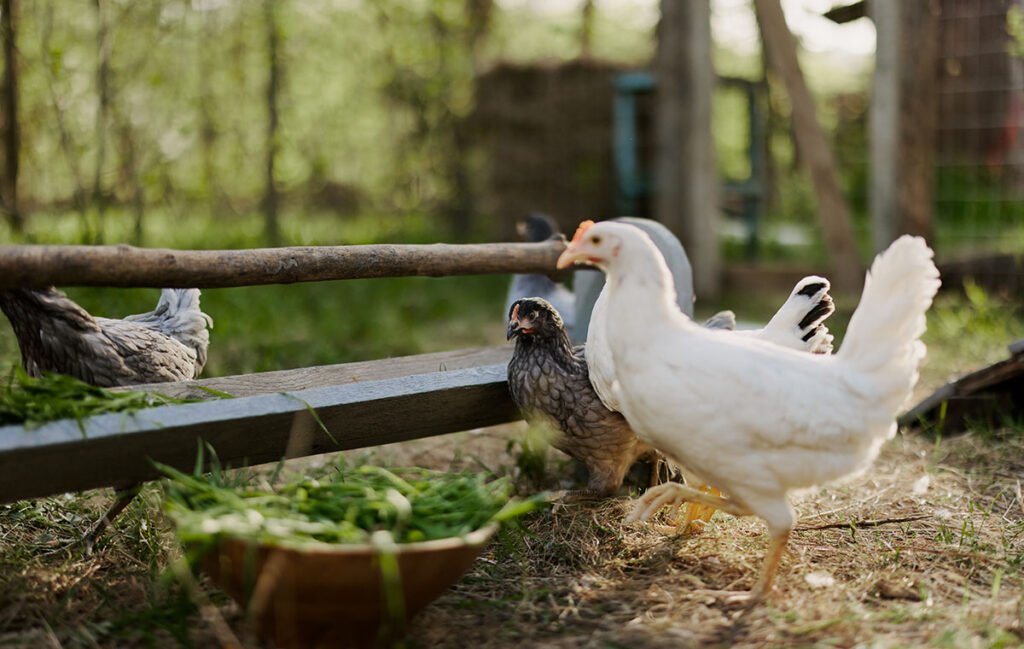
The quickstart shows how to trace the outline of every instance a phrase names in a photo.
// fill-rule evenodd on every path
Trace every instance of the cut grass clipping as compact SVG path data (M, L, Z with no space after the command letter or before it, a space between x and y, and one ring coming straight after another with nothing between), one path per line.
M21 424L30 429L47 422L63 419L75 419L85 435L83 422L88 417L111 413L130 413L156 406L189 403L196 400L174 398L155 393L139 392L116 392L87 384L72 377L58 374L47 374L38 378L31 377L20 367L15 367L6 385L0 389L0 425Z
M238 538L273 545L292 546L367 543L384 531L398 544L464 536L492 522L508 522L536 508L543 502L543 495L523 501L512 500L512 484L506 477L487 482L486 476L471 472L449 473L416 468L350 467L342 459L334 473L321 479L304 477L272 487L275 476L258 486L250 476L227 480L214 459L210 476L185 474L170 467L157 465L170 478L165 481L165 510L176 525L179 538L186 547L208 547L221 538Z

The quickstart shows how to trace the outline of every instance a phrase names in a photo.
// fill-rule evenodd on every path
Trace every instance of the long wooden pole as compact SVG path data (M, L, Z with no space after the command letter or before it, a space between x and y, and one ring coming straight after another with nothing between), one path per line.
M0 246L0 288L60 286L94 286L176 288L214 288L318 281L409 276L435 276L516 273L554 273L556 259L565 247L564 241L553 240L538 243L434 244L383 244L352 246L297 247L239 250L182 250L139 248L125 245L111 246Z

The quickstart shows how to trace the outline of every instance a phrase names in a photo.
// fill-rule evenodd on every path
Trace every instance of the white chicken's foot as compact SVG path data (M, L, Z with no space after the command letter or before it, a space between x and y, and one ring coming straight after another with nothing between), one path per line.
M789 531L782 535L771 539L758 581L750 591L706 590L694 590L691 594L709 596L721 601L723 605L731 607L749 607L761 602L771 592L773 580L789 538Z
M737 591L723 590L700 589L691 591L692 595L700 596L715 599L724 606L731 608L735 607L739 608L752 606L762 601L764 595L755 593L754 591Z
M657 512L667 506L676 507L687 502L702 504L721 510L736 516L746 516L752 513L735 502L725 498L707 493L697 489L676 483L666 483L650 489L637 500L637 505L627 518L625 522L646 521Z

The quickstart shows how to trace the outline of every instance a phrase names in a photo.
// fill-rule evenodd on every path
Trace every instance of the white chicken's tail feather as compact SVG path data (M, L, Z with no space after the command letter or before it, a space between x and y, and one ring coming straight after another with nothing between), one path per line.
M851 320L837 359L870 376L879 390L878 411L887 419L893 418L909 398L918 377L918 365L927 352L920 338L925 330L925 315L940 285L939 273L933 261L933 252L922 238L903 235L876 257L866 277L861 300Z
M807 276L796 284L788 299L759 333L760 338L786 347L826 354L831 352L833 336L823 322L836 310L829 292L831 287L828 279L818 276Z

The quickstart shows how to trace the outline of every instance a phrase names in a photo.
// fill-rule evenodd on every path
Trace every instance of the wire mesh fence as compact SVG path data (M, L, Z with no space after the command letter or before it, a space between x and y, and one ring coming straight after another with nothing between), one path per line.
M899 101L899 155L904 157L897 189L902 216L897 216L897 230L916 229L929 233L941 259L972 259L964 273L1000 274L1020 284L1021 267L1016 258L1024 256L1024 54L1024 3L1019 0L917 0L900 4ZM801 60L808 82L818 99L819 117L830 134L859 245L865 258L872 250L870 148L869 128L874 52L870 42L865 57L851 53L845 43L854 32L872 24L868 3L804 0L784 3L791 29L805 41ZM765 165L762 174L766 204L757 223L759 245L753 249L759 261L826 262L813 192L796 150L787 97L767 64L756 65L759 50L744 70L749 79L766 82L763 100ZM716 67L733 72L751 49L750 39L737 38L740 28L716 29ZM752 248L735 244L751 236L744 223L726 218L723 235L734 260L747 255ZM755 25L753 11L747 3L719 0L721 16L747 12L749 22ZM811 31L822 30L823 20L832 22L832 44L811 38ZM728 170L733 152L719 144L720 167Z
M934 65L937 77L935 142L935 216L940 245L947 250L962 253L1024 252L1024 139L1020 134L1024 104L1024 44L1021 39L1022 4L1016 0L942 0L938 24L938 47Z

